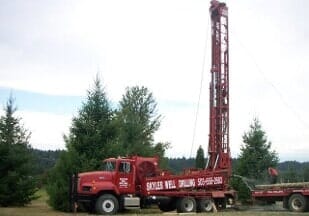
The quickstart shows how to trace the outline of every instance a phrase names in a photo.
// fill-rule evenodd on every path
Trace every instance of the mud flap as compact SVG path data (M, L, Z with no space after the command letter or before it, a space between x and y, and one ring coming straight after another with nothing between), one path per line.
M78 205L77 207L77 190L78 178L78 174L76 173L72 175L69 182L69 188L70 186L69 192L70 208L71 212L72 212L76 213Z

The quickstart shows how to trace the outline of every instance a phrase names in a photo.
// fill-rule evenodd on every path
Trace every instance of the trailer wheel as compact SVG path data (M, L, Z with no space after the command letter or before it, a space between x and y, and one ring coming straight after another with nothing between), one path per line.
M196 210L196 202L194 198L190 197L182 197L184 198L179 198L177 201L177 212L182 213L195 212Z
M289 204L289 208L291 211L298 212L304 212L306 209L307 203L306 199L303 195L299 194L293 194L289 199L288 206Z
M209 212L213 211L213 206L214 204L212 199L200 199L198 200L197 201L197 211L200 212Z
M96 207L96 212L100 214L110 215L113 214L117 213L119 208L119 203L115 196L114 196L110 194L105 194L103 195L102 195L97 199L95 207Z

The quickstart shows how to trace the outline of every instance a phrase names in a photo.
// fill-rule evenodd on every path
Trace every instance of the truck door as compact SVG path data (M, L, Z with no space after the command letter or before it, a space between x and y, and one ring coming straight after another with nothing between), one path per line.
M129 161L120 161L118 168L118 176L116 180L117 185L120 193L134 193L135 191L135 184L134 171L132 163Z

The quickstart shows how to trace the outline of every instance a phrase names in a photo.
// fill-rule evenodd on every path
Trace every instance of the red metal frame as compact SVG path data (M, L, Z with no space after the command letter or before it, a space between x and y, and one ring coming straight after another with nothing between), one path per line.
M212 56L211 63L210 102L210 121L209 144L208 149L209 159L205 170L214 171L226 172L228 178L231 174L231 161L229 143L229 73L228 26L228 9L225 3L221 3L215 0L213 0L210 7L212 38Z
M260 199L263 200L264 198L268 198L273 197L271 198L277 197L281 197L281 198L285 197L289 197L292 194L297 194L295 193L301 194L305 196L309 196L309 188L303 187L305 188L282 188L278 187L278 188L262 190L255 190L251 192L252 197L256 199Z

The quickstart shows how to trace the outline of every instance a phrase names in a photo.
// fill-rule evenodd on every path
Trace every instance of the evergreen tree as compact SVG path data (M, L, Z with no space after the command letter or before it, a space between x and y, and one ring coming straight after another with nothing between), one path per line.
M205 165L205 160L204 151L202 147L203 146L199 146L198 150L197 151L195 163L195 167L197 168L204 169L206 164Z
M150 156L154 155L154 143L153 135L158 129L160 125L160 115L157 114L157 104L154 99L152 93L150 93L146 87L141 87L135 86L127 89L120 102L120 108L117 114L118 141L118 145L121 146L122 151L122 155L133 155Z
M243 138L243 146L242 144L240 155L238 159L237 164L235 168L235 173L241 176L246 177L250 179L254 179L257 181L265 181L267 178L267 171L268 167L276 167L278 163L279 159L276 152L271 150L271 142L268 142L265 131L263 131L260 122L256 119L254 119L253 124L250 125L250 130L244 133ZM239 199L244 201L250 199L250 191L244 183L239 179L233 179L230 184L238 191L238 195Z
M94 88L90 91L88 91L87 101L84 103L82 108L79 112L78 117L73 118L72 126L71 127L69 136L65 138L66 144L72 146L76 151L83 159L83 164L86 160L90 167L85 167L85 169L99 169L102 159L104 159L111 156L112 149L110 149L110 144L113 143L116 133L112 120L114 113L108 100L106 94L98 77L97 77L94 83Z
M88 92L87 100L83 105L77 117L73 118L72 124L69 135L64 137L67 149L61 156L55 167L52 170L49 175L47 191L50 198L49 203L54 209L65 211L70 211L69 198L69 180L73 173L76 173L86 171L98 170L102 160L113 155L117 151L112 148L115 137L115 130L112 123L113 111L102 86L100 80L96 78L93 89Z
M268 142L265 131L263 131L260 123L258 119L254 119L254 123L250 125L250 130L243 135L243 141L244 143L241 148L241 153L240 153L238 166L236 170L239 175L245 176L249 178L258 179L265 179L268 167L276 167L279 161L278 156L276 152L271 150L271 142Z
M23 205L28 203L35 198L34 194L36 191L36 181L32 175L32 170L33 160L29 143L30 133L25 129L21 123L21 118L14 117L14 114L17 109L14 104L15 103L11 95L4 109L5 113L0 119L0 206Z

